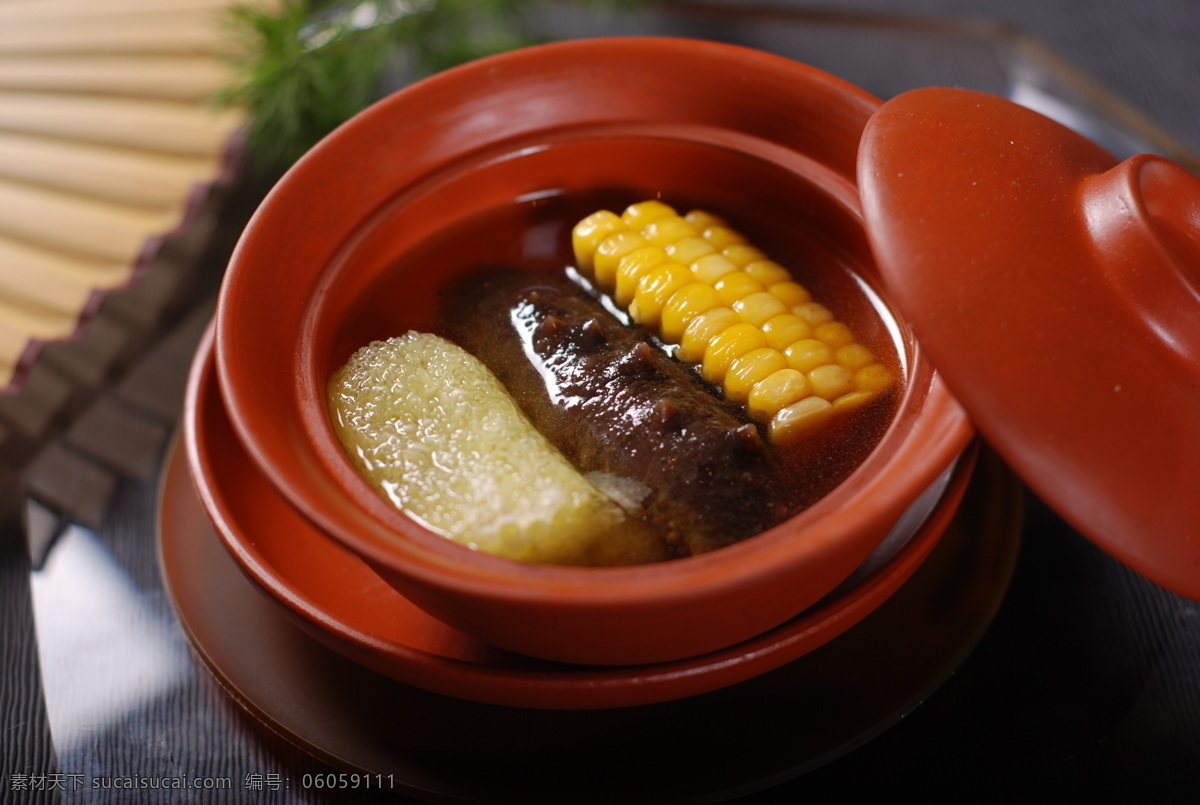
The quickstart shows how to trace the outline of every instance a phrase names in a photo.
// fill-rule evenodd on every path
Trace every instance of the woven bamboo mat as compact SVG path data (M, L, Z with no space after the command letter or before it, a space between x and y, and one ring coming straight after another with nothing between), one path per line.
M242 118L236 110L218 110L210 99L229 79L230 32L222 13L230 0L0 0L0 391L19 390L46 344L81 337L108 293L129 287L154 268L166 241L194 225L207 197L225 178Z
M95 523L122 476L151 473L173 428L189 356L169 347L183 320L189 333L206 323L207 312L195 313L197 294L212 290L231 244L212 246L237 185L242 114L215 106L213 95L230 81L231 32L225 13L232 0L0 0L0 463L17 470L23 486L55 518Z

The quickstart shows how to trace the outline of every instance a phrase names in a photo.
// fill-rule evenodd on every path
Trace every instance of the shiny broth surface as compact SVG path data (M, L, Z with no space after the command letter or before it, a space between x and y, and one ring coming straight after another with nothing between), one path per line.
M490 270L512 268L556 278L578 279L571 244L571 227L590 213L603 208L618 211L645 195L631 188L584 193L546 192L489 209L422 238L397 258L365 297L359 315L366 318L372 338L387 339L415 329L455 338L444 323L472 314L451 291ZM827 307L901 379L904 375L903 353L898 346L894 322L856 270L856 258L819 229L774 210L731 205L717 197L678 197L663 198L681 212L700 207L723 217L809 289L815 299ZM890 424L903 389L900 383L873 401L794 444L780 448L779 496L787 517L812 504L846 478L875 447ZM670 353L672 345L647 337L656 347ZM706 383L711 394L721 397L721 390ZM342 351L355 349L363 344L347 344Z

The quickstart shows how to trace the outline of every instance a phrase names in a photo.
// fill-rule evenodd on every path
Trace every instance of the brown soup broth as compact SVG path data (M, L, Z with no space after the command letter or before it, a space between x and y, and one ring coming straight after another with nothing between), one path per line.
M550 274L573 273L572 227L581 219L603 207L619 213L629 204L645 199L647 195L626 188L573 194L549 192L491 209L426 237L400 257L382 279L374 299L390 299L390 334L397 335L410 329L433 330L442 307L442 289L428 281L432 265L446 284L486 268L513 267ZM903 358L890 317L854 270L855 258L810 227L800 226L781 214L742 211L719 198L662 197L682 214L697 207L721 216L802 283L882 361L903 379ZM783 451L785 490L781 490L789 511L795 513L824 496L859 466L880 440L893 417L901 395L899 384L862 408ZM421 278L414 291L413 277Z

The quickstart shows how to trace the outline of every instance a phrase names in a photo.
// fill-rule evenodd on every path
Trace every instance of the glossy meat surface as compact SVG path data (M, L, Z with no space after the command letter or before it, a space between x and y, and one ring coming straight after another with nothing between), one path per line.
M696 554L755 535L784 517L779 457L737 405L718 398L695 373L651 344L642 330L625 325L579 287L565 280L513 270L501 270L470 278L448 294L442 324L446 333L481 360L504 384L536 427L576 465L657 528L674 555Z

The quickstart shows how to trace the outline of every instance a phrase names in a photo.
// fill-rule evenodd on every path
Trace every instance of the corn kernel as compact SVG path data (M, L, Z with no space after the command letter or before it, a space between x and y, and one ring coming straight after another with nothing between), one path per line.
M873 363L861 368L854 373L855 383L858 389L874 393L879 393L889 388L895 382L891 371L881 363Z
M677 216L676 211L670 206L658 200L648 200L633 204L626 208L621 217L626 226L635 231L639 231L644 226L652 221L669 216Z
M706 228L701 232L704 239L713 245L718 251L722 251L732 246L746 244L746 238L738 232L724 225L713 225Z
M707 380L714 383L719 383L723 381L732 362L751 350L766 346L766 340L760 328L744 322L740 322L725 329L714 338L705 352L701 368L701 374Z
M706 255L715 253L715 248L705 239L698 237L684 237L664 247L666 252L675 260L685 265L689 265L696 260Z
M620 259L616 272L614 298L622 308L627 307L634 297L639 279L650 270L670 261L669 255L658 246L644 246L627 254Z
M844 413L849 412L861 407L876 396L874 393L863 391L855 391L842 395L831 402L835 412Z
M630 315L636 322L651 327L656 327L660 324L663 308L674 293L685 285L694 282L691 272L686 266L673 262L667 262L650 270L639 280L635 296L628 308Z
M830 321L817 326L814 331L815 336L835 349L854 343L854 337L849 327L839 321Z
M771 421L769 427L769 436L774 443L785 443L805 434L824 424L830 420L834 412L832 404L828 401L816 396L808 396L780 410Z
M806 374L814 394L831 401L840 396L855 390L855 378L853 373L844 367L837 364L827 364L814 368Z
M761 327L768 319L787 313L787 306L775 296L765 291L761 291L748 294L732 304L732 308L746 321Z
M695 317L709 310L720 306L720 300L715 290L708 284L693 281L676 291L664 307L661 322L661 333L664 340L670 343L679 343L687 327Z
M812 327L802 319L794 314L785 312L768 320L761 325L770 346L781 351L797 341L812 337Z
M837 411L852 411L898 382L889 368L877 361L868 347L855 341L852 331L779 265L716 215L697 210L680 217L669 205L654 199L629 206L621 217L603 210L581 221L572 233L578 261L635 321L655 328L664 341L677 344L673 354L681 360L699 365L703 378L723 385L727 398L744 403L753 419L768 424L773 441L786 441L820 426Z
M789 310L812 300L810 292L803 286L793 281L785 281L772 284L768 287L769 291L787 305Z
M743 268L757 261L768 259L766 254L753 245L747 244L734 244L727 246L721 250L722 254L735 264L738 268Z
M760 382L775 372L786 368L786 360L780 351L767 347L750 350L732 362L724 378L724 390L727 398L742 403L746 403L753 388Z
M594 255L601 242L614 233L626 230L626 226L619 216L609 210L601 210L586 217L575 226L572 232L572 243L577 267L586 274L591 274Z
M785 348L784 353L790 367L806 373L820 366L833 362L834 358L832 350L824 343L815 339L802 339Z
M605 289L611 289L615 283L616 272L620 261L624 256L647 245L646 239L636 233L627 230L614 233L601 242L596 250L592 270L593 276L598 285Z
M664 217L649 222L641 228L641 234L649 241L664 248L670 244L686 237L695 237L699 236L699 231L682 217L677 215Z
M874 356L869 348L859 343L850 343L835 349L835 358L838 363L855 372L874 361Z
M811 391L806 376L797 370L789 368L781 368L756 383L748 395L747 405L751 417L758 421L767 422L781 409L810 395Z
M714 254L704 256L690 264L693 273L698 281L713 285L723 276L737 270L737 266L727 258L721 255Z
M708 228L718 226L726 227L727 225L723 219L712 213L703 210L695 209L688 212L684 217L687 221L695 227L698 231L702 231Z
M782 266L775 262L768 259L762 259L749 263L743 270L760 281L766 288L775 284L792 280L791 274Z
M756 279L742 271L734 271L723 275L714 284L724 303L730 307L735 302L752 293L763 291L764 287Z
M815 302L808 302L794 306L792 312L804 319L815 327L819 325L833 320L833 314L822 304Z
M725 307L717 307L699 314L688 324L680 341L677 355L680 360L692 363L699 363L718 334L741 321L735 312Z

